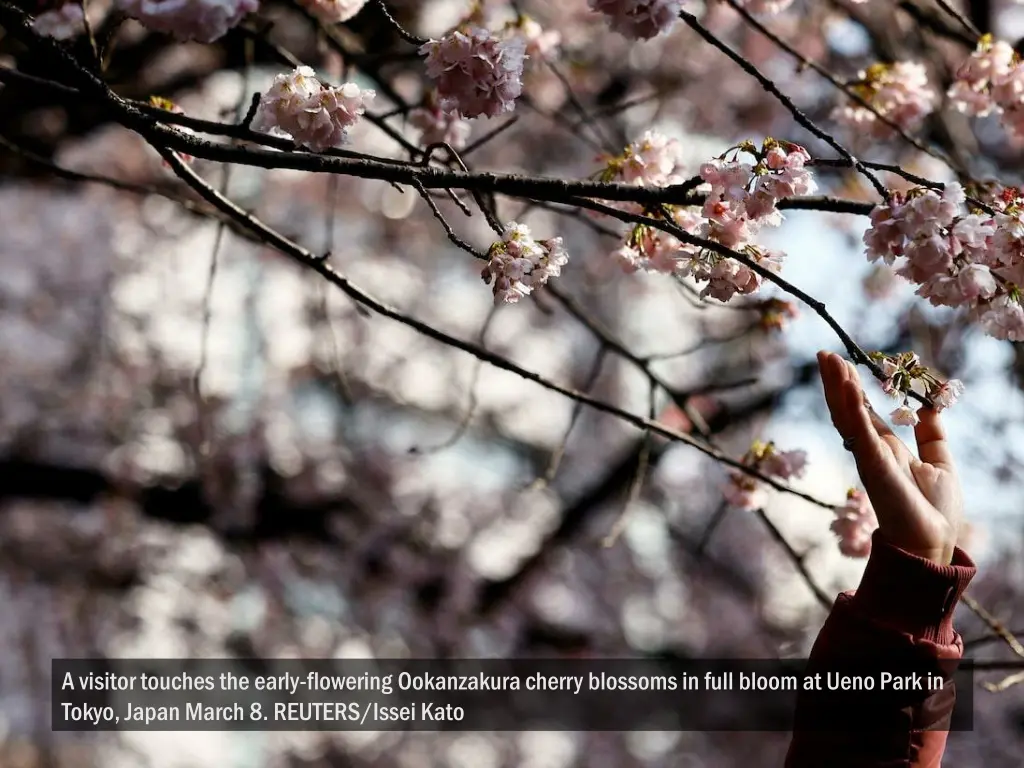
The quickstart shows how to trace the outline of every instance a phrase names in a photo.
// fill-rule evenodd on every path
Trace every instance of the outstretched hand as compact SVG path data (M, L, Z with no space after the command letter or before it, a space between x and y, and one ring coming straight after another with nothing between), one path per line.
M918 413L919 422L915 429L918 457L911 451L867 403L856 368L837 354L819 352L818 360L826 398L834 426L853 452L861 480L878 518L880 530L888 541L906 551L942 565L950 564L957 541L962 513L962 496L952 456L937 412L924 406Z

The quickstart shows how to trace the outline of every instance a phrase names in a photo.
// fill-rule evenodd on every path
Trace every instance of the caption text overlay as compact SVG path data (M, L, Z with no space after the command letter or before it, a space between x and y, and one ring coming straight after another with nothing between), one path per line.
M263 659L105 660L57 659L52 664L52 725L59 731L167 730L176 731L349 730L486 731L554 730L607 731L646 730L702 731L791 730L798 696L813 704L814 723L801 722L801 728L876 730L902 727L897 718L914 709L935 713L945 699L956 698L952 719L914 723L917 729L968 730L973 726L970 670L948 661L858 661L842 668L813 668L805 661L574 659L454 660L285 660Z

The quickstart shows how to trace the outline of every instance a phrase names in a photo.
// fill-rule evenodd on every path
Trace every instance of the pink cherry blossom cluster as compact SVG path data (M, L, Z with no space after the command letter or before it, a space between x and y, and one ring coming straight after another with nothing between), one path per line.
M893 193L889 201L878 206L870 213L871 225L864 235L867 259L873 263L880 259L891 266L899 257L904 260L895 273L919 285L917 293L935 306L966 307L989 334L997 338L1018 341L1024 340L1024 309L1021 305L1019 285L1024 284L1024 200L1020 190L1008 188L991 202L992 216L979 209L969 213L965 210L966 195L958 183L949 183L940 194L932 189L916 188L906 193Z
M606 165L597 176L602 181L661 188L684 182L682 148L678 141L656 131L648 130L640 139L628 145L621 155L604 158ZM644 271L674 274L679 270L682 260L696 253L696 249L657 229L646 225L637 225L631 229L624 243L613 255L626 273ZM660 208L670 215L674 224L691 234L697 234L703 220L695 210L666 204ZM616 202L610 204L627 212L641 214L645 213L643 205L626 202ZM661 210L656 213L660 219Z
M514 304L522 297L530 294L532 290L546 283L550 277L561 275L561 267L567 263L569 258L561 237L539 241L535 240L526 225L511 222L505 225L501 241L494 242L488 252L489 262L480 275L485 283L493 286L495 304L507 303Z
M720 302L728 302L735 294L748 295L760 289L763 279L762 275L746 264L731 258L724 257L708 249L700 249L697 254L684 261L677 272L684 277L692 277L699 282L707 282L706 286L701 290L700 297L710 296ZM752 244L746 244L739 250L753 263L773 273L781 272L784 255L781 251L768 250Z
M829 528L837 535L839 550L843 555L853 558L866 558L870 555L872 534L879 526L877 518L869 499L863 491L851 488L847 493L847 500L845 505L835 511L836 517Z
M522 35L514 35L502 39L481 27L469 26L462 30L456 29L440 39L427 42L420 49L420 53L426 56L427 75L435 82L441 109L447 112L458 111L465 119L482 116L495 117L513 110L522 90L522 77L526 54L527 42Z
M409 112L409 121L420 133L419 143L425 147L439 143L446 143L456 150L464 149L472 129L470 123L462 117L458 111L445 111L440 107L436 92L430 92L422 105Z
M701 166L700 177L712 186L704 204L703 214L710 223L709 233L712 239L730 248L739 248L748 243L763 225L776 226L782 221L782 215L777 206L778 199L812 194L818 187L805 163L811 159L806 150L798 145L767 138L759 151L748 141L723 156ZM739 160L741 151L753 155L754 163ZM727 159L731 152L734 158Z
M599 176L601 181L622 183L645 187L664 187L683 182L684 178L681 173L683 163L682 150L679 142L657 131L647 130L640 140L628 145L621 155L605 158L607 164ZM632 210L640 210L634 206Z
M366 4L367 0L300 0L301 4L311 13L327 23L339 23L347 21L356 16Z
M889 415L895 424L906 426L915 426L919 420L916 412L909 402L909 395L911 391L930 398L938 412L954 405L966 389L959 379L952 379L944 382L939 380L929 369L922 365L917 353L909 352L892 356L879 352L871 353L871 358L878 363L886 379L883 383L883 389L887 395L903 403Z
M180 39L209 43L218 39L235 26L248 14L257 11L259 4L258 0L117 0L118 9L153 31L171 34Z
M803 476L807 463L807 454L804 450L779 451L773 442L755 441L740 462L766 476L787 480ZM759 479L738 470L730 473L729 481L723 489L724 498L729 505L745 510L755 510L763 507L767 499L768 487Z
M312 68L302 65L289 73L276 76L271 87L262 95L252 126L253 130L286 134L299 145L318 153L340 146L348 140L347 131L362 115L368 102L375 97L374 91L360 88L356 83L346 83L338 87L328 87L317 79Z
M648 130L640 139L628 145L621 155L604 158L606 165L597 175L601 182L631 184L636 186L661 188L684 182L682 148L678 141L656 131ZM681 253L692 247L650 226L638 225L631 230L622 246L613 254L625 272L652 271L674 274L678 270ZM667 205L662 208L671 214L673 222L689 233L696 234L702 218L690 209ZM644 214L644 206L627 202L612 202L612 206L631 213Z
M509 23L505 29L505 37L520 36L526 44L525 52L527 59L540 61L556 59L562 40L561 33L556 30L546 30L532 17L525 15L519 15L515 21Z
M84 31L85 21L82 7L78 2L68 2L56 9L41 14L35 18L32 27L37 34L59 40L68 40L78 36Z
M592 10L605 14L611 27L625 37L637 40L648 40L670 30L674 25L683 6L683 0L589 0L589 6Z
M713 241L744 254L750 261L766 270L777 273L781 269L784 253L764 249L750 242L763 225L776 226L783 220L776 204L780 198L811 194L817 187L806 165L809 155L801 146L768 138L759 150L748 141L701 167L700 178L711 186L701 212L675 206L661 206L672 218L672 222L687 234ZM630 232L624 245L614 253L625 272L656 271L708 282L701 293L726 302L736 294L751 294L761 286L763 276L748 264L692 243L683 242L649 225L637 225ZM657 134L648 133L641 142L630 146L623 155L612 160L600 178L605 181L617 180L644 186L664 186L681 182L678 145ZM753 163L739 160L742 151L753 155Z
M1024 68L1019 57L1008 43L994 40L991 35L985 35L980 40L976 49L957 71L955 80L948 92L948 96L955 108L968 115L981 117L994 113L1001 114L1005 125L1016 134L1024 134Z
M742 253L752 262L773 273L781 271L784 253L760 248L751 242L763 226L779 226L783 217L777 206L778 199L814 193L818 186L805 165L810 158L805 149L797 145L767 138L759 151L750 141L700 167L700 177L711 186L701 212L704 219L698 232L700 236ZM745 295L755 292L761 285L763 276L748 265L707 249L700 249L681 266L680 273L708 283L701 293L726 302L738 293ZM742 151L753 156L753 162L740 160Z
M612 254L625 273L646 272L658 272L671 275L681 274L685 267L699 252L699 247L686 243L652 226L640 223L631 229L624 244ZM702 220L698 213L690 209L667 205L662 208L671 216L671 222L689 234L697 235L700 231Z
M832 118L872 137L883 139L889 137L895 132L890 124L879 119L881 114L904 131L912 131L919 127L927 115L934 111L938 93L929 85L927 69L919 62L905 61L891 64L877 64L860 73L857 81L851 85L851 90L871 106L873 110L852 101L835 109L832 114Z

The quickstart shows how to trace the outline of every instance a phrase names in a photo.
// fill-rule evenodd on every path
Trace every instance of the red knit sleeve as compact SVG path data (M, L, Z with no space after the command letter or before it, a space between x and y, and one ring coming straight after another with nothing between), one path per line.
M898 664L949 669L939 661L960 659L963 650L962 641L953 628L951 619L958 601L977 570L963 550L957 549L949 566L940 566L896 548L875 532L871 554L858 590L841 594L817 638L810 657L809 672L832 670L851 663ZM937 724L948 723L955 701L955 688L949 685L941 690L870 696L871 713L861 712L866 698L822 691L802 691L798 699L794 731L785 768L939 768L948 732ZM867 713L877 728L862 727Z

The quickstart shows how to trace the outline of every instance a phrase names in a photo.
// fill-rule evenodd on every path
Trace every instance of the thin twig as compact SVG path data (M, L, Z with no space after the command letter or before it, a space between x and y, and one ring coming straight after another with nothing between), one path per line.
M491 130L479 138L471 142L463 149L461 153L464 158L486 145L492 140L499 136L512 127L518 122L518 117L514 116L500 125Z
M646 429L670 440L687 444L714 459L761 481L771 487L831 510L837 507L803 492L792 488L769 476L765 475L690 435L676 431L664 425L549 380L475 344L453 337L430 325L388 306L353 284L323 259L290 240L221 195L178 158L174 152L157 144L154 136L142 135L169 164L174 172L204 199L261 237L263 241L308 268L313 269L338 288L374 312L403 324L431 339L474 356L502 370L507 371L570 399L578 401L598 411L612 415L641 429Z
M876 176L872 173L834 138L819 127L804 113L768 78L761 73L758 69L709 31L694 15L680 10L680 17L705 40L725 54L736 63L748 74L755 78L764 89L775 97L793 116L796 121L810 132L833 148L870 182L884 199L888 199L888 192Z
M529 487L534 490L548 486L555 478L567 448L568 442L583 409L583 403L576 401L573 406L569 423L558 446L552 454L544 475L539 477ZM584 381L582 392L589 392L600 374L607 351L606 346L600 345L591 367Z
M1015 654L1024 659L1024 645L994 616L974 599L968 595L963 595L961 599L963 603L985 623L994 634L998 635Z
M79 0L79 4L82 12L82 18L85 34L89 43L91 52L98 72L104 71L104 61L99 48L91 21L88 16L88 0Z
M982 34L970 19L957 10L946 0L936 0L937 5L944 11L962 25L967 32L976 39L981 37Z
M548 67L560 82L570 104L576 112L580 122L575 125L585 125L593 131L598 141L603 143L606 150L610 153L615 153L618 149L611 137L606 134L600 124L587 110L577 97L568 79L554 61L544 60Z
M416 36L404 29L391 13L385 0L378 0L377 5L380 11L390 25L403 40L415 46L421 46L430 41L429 39Z
M476 359L468 388L468 401L465 414L450 436L438 445L425 448L414 447L409 451L418 455L426 455L438 453L455 445L464 436L476 414L478 404L478 400L476 392L483 363L481 359ZM486 350L486 336L497 313L498 306L492 306L489 311L481 328L477 341L479 347Z
M686 415L694 425L694 430L703 437L707 436L708 428L700 414L695 411L689 401L694 392L684 392L674 387L652 370L648 362L634 353L619 341L594 318L590 316L576 300L556 286L549 283L546 287L548 293L555 297L563 307L608 349L632 364L645 375L651 385L659 387L667 393L672 400Z
M982 685L990 692L997 693L1004 691L1017 684L1024 684L1024 670L1006 677L997 683L984 682Z
M609 532L601 544L606 548L610 548L617 542L627 525L631 513L639 496L648 472L652 445L651 437L649 431L644 434L643 443L638 458L637 467L626 500L620 513ZM649 390L649 419L654 420L656 416L656 399L657 391L656 386L652 380Z
M414 181L413 186L428 205L433 215L441 224L449 240L459 248L476 258L482 260L487 260L486 254L480 252L456 234L447 220L442 213L433 199L420 182Z
M934 157L956 169L958 165L944 153L937 152L906 132L901 126L879 110L820 64L806 57L763 24L736 0L727 0L730 6L751 26L781 49L799 61L801 65L812 70L825 79L854 102L867 109L903 139L920 151Z
M703 556L709 546L713 536L732 508L728 502L723 501L716 510L708 524L704 529L698 542L695 549L695 553L699 556Z
M354 402L353 394L341 362L340 345L330 310L328 295L324 281L318 279L317 283L319 292L321 322L326 329L331 348L331 358L330 362L332 378L340 400L347 405ZM337 199L339 183L338 177L331 176L327 184L327 214L325 218L325 227L323 249L326 254L335 255L335 230ZM359 315L366 316L366 309L353 301Z
M212 314L212 298L226 226L222 220L217 225L203 297L200 338L200 356L192 380L193 395L195 399L196 419L199 440L198 453L200 460L207 458L211 448L209 435L207 431L207 410L202 388L202 378L208 362L209 339ZM251 78L251 63L253 58L252 41L246 40L245 48L246 60L242 85L242 92L234 108L235 120L241 115L245 94L248 90ZM221 182L221 194L227 196L233 166L225 164ZM255 96L251 101L250 105L257 103Z
M469 169L458 151L447 142L437 142L426 147L424 154L424 166L428 163L435 149L446 149L452 162L456 163L464 173L470 173ZM469 190L492 230L501 237L503 231L503 227L490 207L484 199L480 190Z
M219 262L219 257L225 229L223 223L218 223L212 251L203 295L200 340L200 356L192 378L192 388L196 411L196 423L199 434L198 454L200 458L208 456L210 449L210 439L207 430L207 414L202 387L202 378L207 365L210 328L212 316L212 298ZM230 167L226 165L221 188L226 190L230 174Z
M250 129L252 123L255 118L261 99L261 95L259 92L255 92L251 99L250 105L243 118L240 124L242 128Z
M794 564L818 601L826 610L830 610L833 602L817 584L811 576L806 566L805 558L797 552L775 524L766 514L763 509L757 509L755 514L765 525L771 535L785 550L789 558Z

